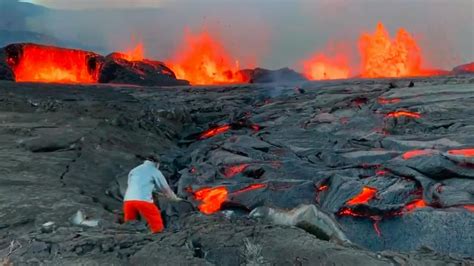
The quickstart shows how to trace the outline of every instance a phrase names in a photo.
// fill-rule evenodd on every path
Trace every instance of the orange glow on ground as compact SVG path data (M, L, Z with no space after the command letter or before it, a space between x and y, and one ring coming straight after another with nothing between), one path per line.
M209 33L205 31L198 34L187 33L184 38L184 41L176 51L174 57L166 63L175 73L178 78L188 80L194 85L226 84L231 83L242 83L247 82L239 72L240 68L238 61L231 56L225 49L222 43Z
M410 212L414 210L419 208L423 208L427 206L426 202L422 199L417 199L407 204L404 209L406 212Z
M474 204L472 205L464 205L463 207L469 211L474 212Z
M230 178L244 171L249 165L250 164L238 164L240 165L236 165L225 168L224 172L224 176L228 178Z
M348 205L351 205L364 204L371 200L375 195L377 193L377 189L369 187L363 187L362 191L357 195L347 202Z
M406 152L401 157L405 160L413 159L412 158L421 156L425 156L434 154L434 151L432 150L414 150Z
M392 104L399 103L401 100L402 99L396 98L391 99L379 98L378 101L379 104Z
M244 188L237 191L233 192L233 194L238 194L254 190L259 189L265 188L268 185L264 184L254 184L250 185Z
M396 112L391 112L386 115L386 118L393 118L406 117L418 119L421 118L421 114L417 112L401 111L394 111Z
M230 131L231 126L226 124L226 125L217 126L217 127L209 129L205 131L199 135L198 139L202 140L205 139L210 138L217 135L227 132L229 129Z
M201 212L207 214L211 214L216 212L220 210L222 204L227 200L228 196L228 191L226 187L220 186L222 187L208 188L204 188L197 191L194 194L196 200L201 201L200 205L198 207Z
M25 45L19 63L13 67L16 82L49 82L72 83L96 83L98 74L90 72L88 66L88 58L90 53L83 51L43 46Z
M304 75L310 80L323 80L340 79L344 79L349 78L350 72L347 58L343 55L338 55L334 57L328 57L323 54L317 54L312 58L303 62Z
M455 155L469 157L474 157L474 149L461 149L457 150L449 150L448 153L452 155Z
M374 33L363 33L359 39L359 48L362 61L362 65L361 76L367 78L393 77L419 76L424 75L421 69L422 56L421 51L416 41L409 32L402 28L399 29L394 39L392 39L382 23L379 22Z

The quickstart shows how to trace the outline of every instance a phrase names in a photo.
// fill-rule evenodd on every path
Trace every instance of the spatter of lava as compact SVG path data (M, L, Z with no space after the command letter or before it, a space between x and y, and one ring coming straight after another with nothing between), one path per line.
M304 74L308 79L313 80L323 80L340 79L344 79L349 78L350 74L347 57L344 54L340 54L333 57L329 57L321 53L319 53L311 58L303 62Z
M208 32L205 31L197 34L186 33L183 42L176 51L174 56L166 63L175 73L178 78L190 81L193 85L212 84L241 83L246 82L245 78L239 72L240 68L238 60L233 59L228 52L224 48L221 42L214 37Z
M144 60L144 52L145 54L144 46L142 42L140 42L133 48L127 49L127 50L120 53L119 54L120 57L128 61L140 61Z
M416 41L409 32L402 28L399 29L394 39L392 39L382 23L379 22L374 33L363 33L359 40L359 48L362 61L361 76L367 78L390 77L423 76L423 72L421 69L422 58L421 51Z

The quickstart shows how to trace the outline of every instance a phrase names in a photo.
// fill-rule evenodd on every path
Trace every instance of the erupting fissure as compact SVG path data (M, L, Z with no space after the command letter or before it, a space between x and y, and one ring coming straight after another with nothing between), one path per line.
M239 61L231 57L228 52L224 49L223 45L208 32L205 31L195 35L188 32L185 35L183 44L179 47L174 56L167 64L175 73L177 78L187 80L195 85L223 84L234 83L244 83L246 81L239 71L240 70Z
M74 83L96 83L98 80L98 69L93 69L97 66L90 66L89 59L95 55L84 51L45 46L28 44L23 46L22 51L18 59L8 59L8 62L13 63L12 68L17 82L51 82Z
M135 47L131 49L127 49L126 51L122 52L119 54L121 58L126 60L129 61L140 61L144 60L144 55L145 51L144 48L143 43L139 42Z
M367 78L393 77L420 76L424 74L421 68L422 57L420 49L415 39L403 28L399 29L394 39L391 38L388 32L380 21L377 26L376 30L373 34L367 33L362 34L359 40L359 48L362 61L362 65L361 76Z
M340 54L334 57L328 57L320 53L309 59L303 62L304 74L308 79L313 80L323 80L340 79L344 79L349 78L350 72L348 64L348 60L346 56L342 54Z

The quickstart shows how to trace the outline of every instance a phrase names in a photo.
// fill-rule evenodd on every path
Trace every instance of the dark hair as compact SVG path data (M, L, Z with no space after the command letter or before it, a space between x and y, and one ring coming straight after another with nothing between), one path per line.
M159 156L154 154L149 154L151 155L147 155L145 158L146 160L151 161L155 163L160 163L160 158Z

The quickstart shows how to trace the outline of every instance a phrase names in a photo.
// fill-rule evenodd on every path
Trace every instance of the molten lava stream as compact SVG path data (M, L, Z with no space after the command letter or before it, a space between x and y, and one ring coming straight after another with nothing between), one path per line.
M414 210L419 208L423 208L427 206L426 202L422 199L417 199L409 203L404 207L404 211L406 212L410 212Z
M22 54L17 65L12 66L15 76L16 82L50 82L73 83L96 83L98 79L98 73L89 69L88 59L91 54L87 52L78 50L73 50L53 47L29 45L24 45Z
M205 214L211 214L216 212L220 210L224 202L228 200L229 194L228 189L224 186L218 186L220 187L208 188L203 188L193 193L195 199L201 202L198 207L201 212ZM246 192L267 187L267 184L253 184L244 188L231 193L231 194L235 195Z
M411 158L422 156L427 156L432 155L436 152L433 150L414 150L406 152L401 157L405 160L413 159Z
M184 41L176 52L174 57L166 63L175 73L178 78L188 80L194 85L226 84L233 83L243 83L247 82L244 77L240 72L239 62L231 57L220 42L207 32L203 32L195 35L188 33L184 36Z
M448 154L453 155L468 157L474 157L474 149L461 149L457 150L450 150L449 149Z
M217 135L222 134L230 130L231 128L231 126L227 124L219 126L207 130L200 134L198 138L200 140L202 140L210 138Z
M360 193L345 203L348 205L352 205L363 204L367 203L373 198L374 198L377 192L377 189L365 186Z
M396 112L391 112L386 115L385 117L388 118L392 118L407 117L417 119L421 118L421 114L417 112L403 111L394 111Z
M321 80L342 79L348 79L350 74L347 57L341 54L331 58L326 56L322 54L317 54L312 58L308 60L303 62L304 74L308 79L313 80Z
M422 76L426 75L421 69L422 56L421 51L415 39L403 28L399 29L394 39L392 39L382 23L379 22L375 32L371 34L367 33L362 34L359 40L359 46L362 62L362 71L361 76L368 78L391 77Z
M226 187L222 186L221 187L209 188L204 188L194 192L195 199L201 201L200 205L198 207L201 212L207 214L211 214L215 212L219 211L222 205L228 198L228 191Z
M261 189L267 187L267 185L266 184L262 184L258 183L259 184L253 184L246 187L237 191L236 191L231 194L237 195L235 194L240 194L246 192L253 191L251 190Z

